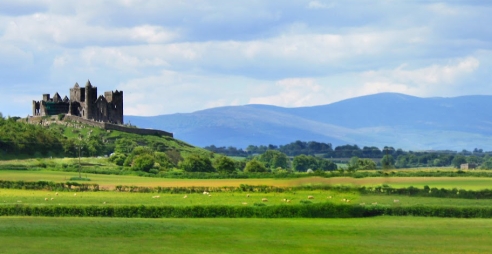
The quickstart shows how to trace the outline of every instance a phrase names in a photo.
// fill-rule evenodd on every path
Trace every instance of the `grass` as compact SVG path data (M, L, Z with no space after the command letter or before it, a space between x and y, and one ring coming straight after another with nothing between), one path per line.
M310 194L316 198L309 201L315 203L328 201L327 196L333 196L332 202L341 202L342 198L353 200L358 200L358 194L354 193L339 193L328 191L303 191L292 193L250 193L249 199L246 193L211 193L211 196L196 193L192 194L173 194L151 193L105 192L79 192L75 197L73 192L60 192L55 196L56 192L46 191L0 189L0 205L10 205L15 204L48 206L49 205L102 205L105 203L107 205L152 205L156 206L165 205L179 206L196 205L223 205L242 206L244 202L246 205L251 206L255 203L262 203L262 198L268 198L267 205L284 205L299 204L301 200L306 200ZM293 200L289 204L282 200L286 199ZM151 198L158 195L160 198Z
M383 184L387 184L393 187L405 187L412 186L422 188L426 185L431 187L451 189L453 188L471 190L480 190L492 187L492 178L478 177L374 177L362 178L340 177L328 178L312 177L289 179L275 179L271 178L265 179L177 179L161 178L143 177L127 175L113 175L91 174L82 173L82 176L91 179L90 184L98 184L102 187L111 189L118 185L154 186L171 187L202 186L212 187L233 186L239 186L240 184L257 185L288 186L294 186L306 184L321 184L344 185L369 186L378 186ZM69 172L42 170L38 171L9 170L0 170L0 179L14 181L41 181L66 182L72 177L78 177L78 173L74 172Z
M490 240L492 236L492 220L480 219L454 219L403 217L382 217L358 219L127 219L83 218L3 217L0 221L0 253L87 253L93 251L100 253L404 253L487 253L490 248Z
M0 189L0 205L10 205L17 204L41 206L52 205L110 205L114 206L123 205L147 205L158 206L165 205L178 206L201 205L212 205L251 206L255 203L262 203L262 198L268 198L267 205L291 205L298 204L303 200L307 200L308 196L312 195L315 199L308 200L313 203L326 202L330 202L339 204L344 203L343 199L348 199L352 205L358 205L363 202L368 206L376 202L378 206L413 206L417 205L432 206L482 207L488 207L492 206L492 199L458 199L427 197L416 197L393 195L361 195L357 193L341 193L334 191L303 191L279 193L249 193L250 197L246 197L246 193L211 193L211 196L196 193L190 194L137 193L119 192L112 191L108 192L79 192L75 197L73 192L61 192L57 195L51 191L20 190L12 189ZM290 199L291 203L284 202L283 199ZM393 202L396 199L400 201L397 203ZM160 198L151 198L158 195Z

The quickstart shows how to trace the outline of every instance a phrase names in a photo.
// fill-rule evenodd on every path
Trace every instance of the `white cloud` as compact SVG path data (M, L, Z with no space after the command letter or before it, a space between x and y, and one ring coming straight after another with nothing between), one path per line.
M323 104L326 103L325 89L317 83L315 79L309 78L291 78L278 81L276 84L277 91L275 94L268 96L254 97L249 100L249 104L262 104L275 105L287 107L294 107Z

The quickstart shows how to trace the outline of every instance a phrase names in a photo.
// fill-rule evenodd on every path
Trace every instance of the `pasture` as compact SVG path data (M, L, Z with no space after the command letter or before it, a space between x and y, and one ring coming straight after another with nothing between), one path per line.
M382 216L373 218L351 219L167 219L73 218L17 217L0 217L0 253L87 253L97 251L97 253L326 253L447 253L486 253L490 251L490 240L492 236L492 220L482 219L466 219L399 217Z
M393 187L405 187L412 186L422 188L426 185L431 187L451 189L453 188L471 190L478 190L492 188L492 178L486 177L371 177L363 178L341 177L326 178L316 177L311 177L288 179L275 179L271 178L261 179L177 179L165 178L143 177L128 175L119 175L85 174L84 172L83 177L87 177L91 179L89 183L93 184L98 183L102 188L113 189L117 185L131 185L153 187L159 186L164 187L182 187L201 186L210 187L239 186L240 184L257 185L263 185L283 187L311 184L347 185L364 186L378 186L383 184L387 184ZM12 181L42 181L67 182L72 177L77 177L79 173L71 172L54 171L42 170L38 171L12 170L0 170L0 179Z
M367 194L363 195L353 192L341 192L324 190L308 191L301 191L278 193L273 192L267 193L212 192L210 196L199 193L176 194L158 193L140 193L109 191L91 192L57 192L53 191L33 190L0 189L0 205L12 205L16 204L42 206L56 205L75 205L79 206L100 205L109 205L113 206L126 205L169 206L193 206L198 205L202 206L213 205L244 206L252 206L256 203L262 203L266 205L298 205L302 201L308 200L308 196L314 196L309 201L313 203L319 203L328 202L338 204L344 203L358 206L362 203L366 206L371 206L374 202L379 206L413 206L417 205L434 206L477 207L492 207L492 199L467 199L427 197L420 197L401 195L383 195ZM268 202L263 202L262 198L266 198ZM284 200L290 200L289 204ZM350 200L349 204L346 200Z

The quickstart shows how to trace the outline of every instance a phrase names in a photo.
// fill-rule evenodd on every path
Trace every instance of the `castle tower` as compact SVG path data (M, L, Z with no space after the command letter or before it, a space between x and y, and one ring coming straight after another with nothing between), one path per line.
M88 80L85 86L85 114L82 118L89 119L93 119L96 108L96 107L95 103L97 99L97 87L93 87L90 82L89 80Z

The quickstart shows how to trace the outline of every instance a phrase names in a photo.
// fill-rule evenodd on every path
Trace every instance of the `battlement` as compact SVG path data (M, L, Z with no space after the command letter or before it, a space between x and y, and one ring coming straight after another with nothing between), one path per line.
M89 120L118 124L123 124L123 91L108 91L98 97L97 91L97 87L92 86L89 79L83 88L77 82L69 91L70 100L66 95L63 99L57 92L51 99L50 94L43 94L43 99L40 101L33 101L33 116L43 116L63 114L77 116Z

